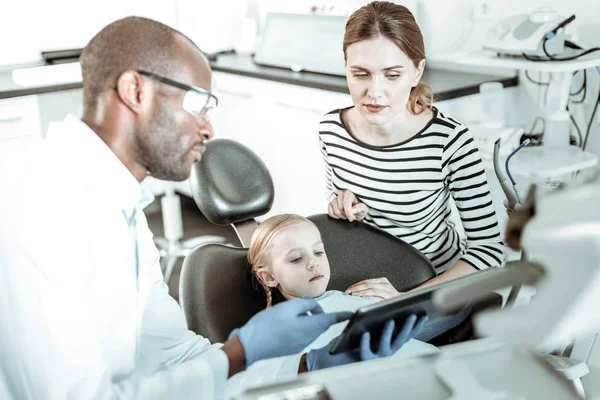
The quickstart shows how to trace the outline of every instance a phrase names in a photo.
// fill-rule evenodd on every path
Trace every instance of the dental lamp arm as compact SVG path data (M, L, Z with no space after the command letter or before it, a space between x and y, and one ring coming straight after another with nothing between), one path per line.
M471 301L484 299L493 291L507 287L512 287L526 285L532 285L539 281L544 275L544 271L542 267L535 263L523 261L509 262L505 267L486 270L461 279L462 282L446 287L439 288L433 295L433 302L437 308L446 312L451 312L467 304Z

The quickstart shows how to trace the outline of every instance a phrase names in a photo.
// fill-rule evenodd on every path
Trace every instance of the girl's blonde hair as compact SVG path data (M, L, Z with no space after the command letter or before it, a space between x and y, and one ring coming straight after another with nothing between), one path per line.
M344 59L346 60L347 49L350 45L361 41L375 39L379 37L385 37L393 42L404 52L417 68L420 62L426 59L424 41L421 31L412 14L406 7L386 1L374 1L362 7L353 13L346 24L343 46ZM420 81L411 91L408 106L409 110L414 114L420 114L426 110L431 110L434 101L431 87Z
M283 231L293 225L301 223L308 223L315 226L313 222L302 216L295 214L280 214L271 217L262 222L254 232L251 239L248 254L248 260L252 267L251 272L256 279L261 285L265 291L267 298L267 308L271 307L273 299L272 289L268 286L259 278L257 273L259 270L268 266L270 261L269 257L269 253L272 247L273 240Z

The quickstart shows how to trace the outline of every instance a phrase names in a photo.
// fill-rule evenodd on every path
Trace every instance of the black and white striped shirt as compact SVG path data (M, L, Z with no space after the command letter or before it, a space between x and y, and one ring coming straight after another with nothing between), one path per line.
M349 132L341 117L341 110L335 110L325 115L319 125L320 144L326 167L326 180L328 201L343 189L351 190L370 210L364 221L388 232L412 245L428 257L439 272L444 271L460 258L477 269L499 266L503 259L503 248L499 228L480 155L468 128L456 120L442 114L434 107L434 118L424 129L410 139L397 144L386 146L372 146L360 141ZM460 238L450 218L450 199L451 195L456 205L466 234L466 242Z

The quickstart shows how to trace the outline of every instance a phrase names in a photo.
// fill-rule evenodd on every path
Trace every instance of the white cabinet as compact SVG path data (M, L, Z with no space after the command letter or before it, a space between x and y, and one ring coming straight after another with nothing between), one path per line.
M37 95L14 98L0 100L0 162L8 157L27 150L32 145L42 140L42 134L38 101Z
M237 140L252 149L266 164L273 178L275 189L275 200L271 211L262 218L285 212L307 215L326 212L324 166L318 144L318 124L321 117L333 109L351 105L350 95L321 90L216 72L213 76L213 90L219 98L219 110L213 121L215 128L215 138L227 138Z

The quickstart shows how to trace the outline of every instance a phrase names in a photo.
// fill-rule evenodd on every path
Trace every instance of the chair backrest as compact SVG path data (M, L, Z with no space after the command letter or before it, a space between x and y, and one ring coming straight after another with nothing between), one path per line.
M181 273L180 284L179 301L184 313L189 329L207 338L213 342L224 342L232 330L244 324L255 314L265 308L266 298L264 293L251 277L249 264L247 260L247 249L234 247L221 244L208 244L194 249L184 260Z
M343 291L351 285L360 281L371 278L386 277L397 290L402 291L411 289L436 276L435 269L429 260L420 252L413 247L388 233L361 222L350 222L330 218L326 213L307 217L319 228L331 268L331 277L328 289Z
M250 267L247 260L247 249L231 247L218 244L211 244L196 248L185 258L182 270L180 285L180 302L190 329L215 342L223 342L232 330L244 324L256 313L265 308L266 298L263 290L250 275ZM350 222L331 219L325 213L309 217L320 229L331 268L331 279L328 289L344 290L350 285L364 279L386 276L398 290L408 290L430 279L436 275L434 268L425 256L411 246L387 233L360 222Z
M274 187L272 179L267 167L261 159L250 149L241 143L228 139L215 139L206 143L207 150L203 155L201 161L193 165L191 175L189 179L193 197L198 207L209 221L217 225L227 225L252 219L265 214L271 209L274 198Z

